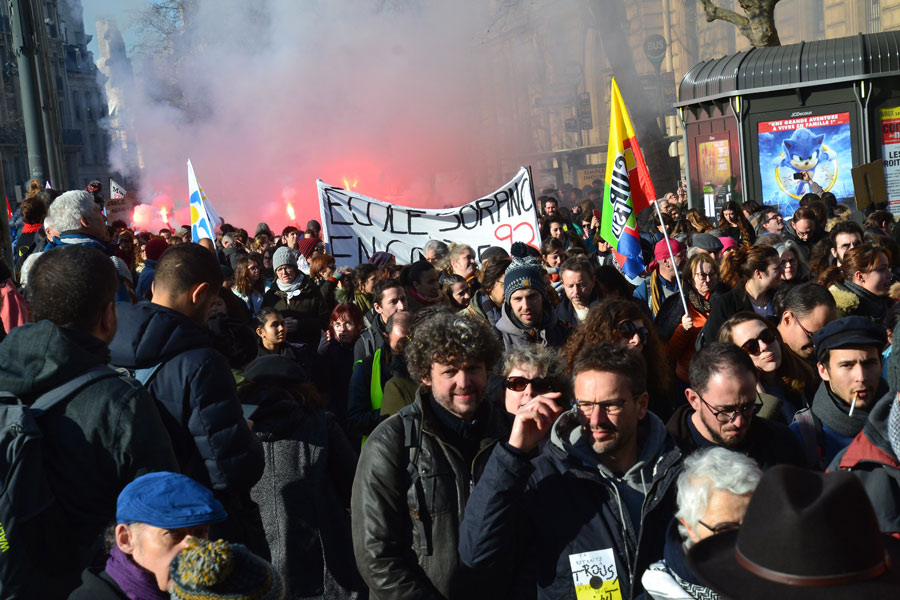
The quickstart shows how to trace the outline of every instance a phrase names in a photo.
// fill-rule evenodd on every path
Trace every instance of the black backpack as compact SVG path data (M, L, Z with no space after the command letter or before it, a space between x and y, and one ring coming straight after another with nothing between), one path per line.
M67 540L60 538L60 532L65 530L66 518L44 472L41 416L56 406L68 400L87 386L101 379L120 376L119 372L105 365L100 365L64 384L47 392L28 405L12 394L0 392L0 596L3 600L49 598L58 596L59 577L54 577L50 572L61 567L52 556L55 548L64 553Z

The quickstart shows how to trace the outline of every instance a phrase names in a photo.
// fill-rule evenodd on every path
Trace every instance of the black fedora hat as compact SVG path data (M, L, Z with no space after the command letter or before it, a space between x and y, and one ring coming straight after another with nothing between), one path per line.
M854 475L844 472L824 474L781 464L769 469L760 482L749 504L740 530L715 535L694 545L686 556L689 566L702 582L726 598L775 600L801 598L860 599L900 598L900 541L881 533L871 504L862 485Z

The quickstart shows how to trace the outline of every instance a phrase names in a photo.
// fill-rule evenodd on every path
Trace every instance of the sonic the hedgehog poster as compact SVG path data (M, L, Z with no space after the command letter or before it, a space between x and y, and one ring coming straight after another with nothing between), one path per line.
M805 174L825 191L831 191L838 199L851 197L853 193L851 172L852 160L849 112L824 115L805 116L775 121L767 121L758 123L759 163L762 185L763 204L777 206L782 214L788 216L796 210L803 195L811 191L810 185L806 180Z

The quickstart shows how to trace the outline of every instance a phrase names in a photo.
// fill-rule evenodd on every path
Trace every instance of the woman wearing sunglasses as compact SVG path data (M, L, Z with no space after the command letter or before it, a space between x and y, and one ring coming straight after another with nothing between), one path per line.
M504 387L503 404L510 426L519 409L541 395L555 401L561 408L571 400L571 384L556 351L533 343L510 350L504 355L501 372Z
M887 252L879 247L865 244L848 250L845 254L840 267L834 266L821 275L819 283L829 288L837 305L837 318L855 315L865 316L881 323L894 302L889 293L893 275L890 269L890 262Z
M566 364L567 371L571 372L578 354L585 348L604 342L630 346L642 354L647 365L648 373L654 374L648 382L649 408L666 423L676 407L672 400L674 392L671 370L665 355L663 344L649 315L636 301L629 299L607 299L590 309L585 321L580 324L571 335L561 351L561 357Z
M801 368L791 354L782 352L781 341L776 328L765 319L754 313L747 311L738 313L726 321L719 330L718 341L733 343L743 349L750 357L758 372L757 397L764 404L758 416L787 424L791 423L796 412L807 405L804 394L805 384Z

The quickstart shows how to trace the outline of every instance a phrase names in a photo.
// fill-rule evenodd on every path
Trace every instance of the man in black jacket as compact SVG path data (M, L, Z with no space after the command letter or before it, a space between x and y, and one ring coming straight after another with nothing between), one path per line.
M181 472L211 488L229 513L229 519L213 530L211 536L244 543L257 553L266 554L261 522L249 495L250 489L260 479L264 467L262 447L245 422L235 388L235 382L226 358L213 348L211 338L205 326L209 309L221 286L223 277L215 256L200 245L187 243L172 247L160 258L152 287L153 301L134 305L119 303L120 328L111 346L113 364L133 370L157 402L174 445Z
M395 279L390 278L377 281L373 290L373 307L365 316L366 327L361 334L354 347L354 363L373 355L376 350L384 346L386 338L385 326L389 317L396 312L408 310L409 304L405 290L401 282Z
M359 570L375 600L394 599L428 600L494 597L487 589L491 582L474 579L460 564L457 552L459 525L472 484L476 483L496 441L507 434L500 414L484 399L488 373L500 357L499 344L486 322L471 316L439 313L418 324L405 351L411 376L421 382L414 402L380 424L369 437L361 453L352 492L352 528L354 552Z
M562 414L553 399L540 395L518 410L508 442L497 444L470 498L460 530L460 556L465 566L500 579L514 598L533 597L536 589L538 598L576 598L588 593L611 598L634 598L641 593L640 577L650 564L662 558L666 527L675 514L675 482L682 466L681 452L667 434L663 423L647 409L646 366L640 354L624 347L603 342L580 353L573 368L574 394L573 409ZM550 442L539 456L533 456L549 428Z
M784 463L806 467L798 441L787 426L756 416L763 404L757 400L757 372L747 352L732 343L714 342L700 350L692 359L689 373L690 387L686 390L687 404L677 409L667 424L667 429L685 454L707 447L718 446L745 453L756 460L762 468Z
M178 469L172 445L155 404L136 380L115 374L93 381L41 417L45 474L65 518L56 534L61 544L35 547L37 572L25 583L29 598L65 598L78 584L81 571L97 556L102 530L114 519L118 493L137 476L153 471ZM32 268L27 292L34 322L13 329L0 346L0 390L13 394L26 404L109 361L109 344L117 330L115 294L118 283L115 267L101 251L81 245L72 245L41 254ZM29 552L27 544L13 550ZM14 591L4 588L4 596Z

